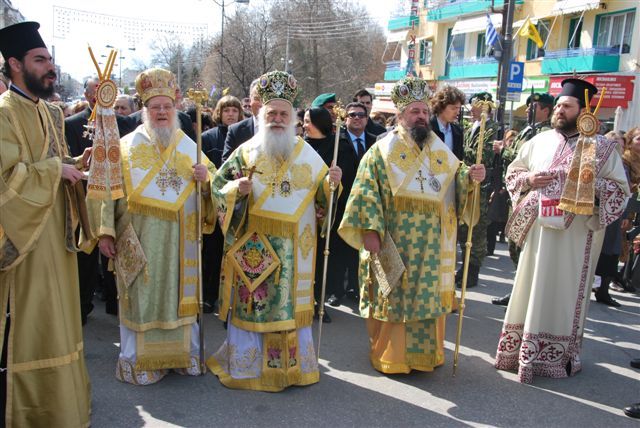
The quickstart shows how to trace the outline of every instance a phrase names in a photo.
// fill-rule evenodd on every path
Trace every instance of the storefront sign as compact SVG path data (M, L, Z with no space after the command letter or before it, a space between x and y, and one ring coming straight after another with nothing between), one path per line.
M627 109L629 102L633 99L634 83L634 76L614 75L590 75L583 78L593 84L598 88L598 92L592 100L591 105L595 106L599 99L603 87L607 87L602 102L601 107L609 107L613 108L620 106ZM550 78L550 95L557 96L561 91L561 83L568 76L555 76Z
M395 84L396 83L381 82L380 83L376 83L374 87L374 94L376 97L383 96L390 96L392 89Z

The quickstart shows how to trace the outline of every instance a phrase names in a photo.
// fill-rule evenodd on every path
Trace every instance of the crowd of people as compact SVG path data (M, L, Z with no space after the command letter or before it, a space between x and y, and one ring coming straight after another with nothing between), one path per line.
M562 378L579 373L585 318L594 275L600 278L595 301L618 307L608 288L634 293L640 274L638 191L640 180L640 128L600 136L593 132L587 107L599 89L581 79L566 79L557 98L538 93L527 98L528 126L501 134L490 93L477 93L469 99L458 89L447 85L432 93L426 80L408 76L395 83L391 96L398 113L389 119L371 112L373 95L360 88L342 109L334 93L319 94L306 109L294 107L299 85L292 74L273 70L252 81L247 98L223 95L213 108L198 109L181 95L174 74L161 68L147 69L136 78L136 96L120 95L107 108L96 100L102 77L89 78L84 85L85 106L73 115L54 96L55 69L36 23L27 22L0 29L7 92L0 97L1 147L0 295L9 315L2 325L2 418L7 425L83 426L90 423L90 384L84 361L82 334L98 287L108 313L118 315L121 344L115 372L120 381L136 385L156 384L171 370L183 375L198 375L208 368L228 388L275 391L320 380L312 329L313 321L331 322L330 312L319 310L324 285L329 306L339 306L346 297L358 302L360 315L366 319L372 367L383 373L429 372L444 364L444 319L459 306L456 288L477 286L484 257L494 254L497 239L509 240L509 252L517 269L512 293L492 302L507 307L496 353L496 369L516 371L521 382L532 383L535 376ZM226 341L211 355L203 355L199 323L200 305L205 313L215 312L227 330ZM105 187L118 188L122 197L85 199L87 173ZM467 273L455 267L467 245L471 244ZM330 267L323 282L325 238L330 242ZM625 409L629 416L640 417L640 403ZM202 130L202 161L193 141ZM334 223L326 221L332 197ZM462 120L463 106L469 105L470 120ZM93 128L96 114L104 128ZM204 234L200 251L198 223ZM42 295L55 304L41 305ZM199 296L199 275L202 279L202 302Z

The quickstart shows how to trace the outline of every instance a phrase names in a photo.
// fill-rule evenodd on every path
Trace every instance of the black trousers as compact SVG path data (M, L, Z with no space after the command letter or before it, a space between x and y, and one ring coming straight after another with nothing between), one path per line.
M98 263L99 251L97 247L89 254L82 252L77 252L79 286L80 292L81 316L84 324L88 315L93 309L93 304L92 302L94 293L99 280L99 267Z
M100 253L99 260L100 260L99 269L100 280L103 290L103 295L105 302L105 312L109 314L118 315L117 289L116 285L114 272L108 270L109 258L101 254Z
M489 254L493 254L495 250L496 242L498 233L503 234L507 222L496 222L494 221L489 224L487 228L487 251Z
M339 299L344 296L346 290L354 289L358 293L359 287L358 278L359 258L358 251L351 247L334 231L331 236L330 243L330 253L328 261L327 274L327 287L325 293L325 298L333 294ZM325 240L318 237L316 261L316 270L314 292L316 302L320 301L321 296L322 278L324 262L324 256ZM345 276L347 280L347 284L345 288Z
M211 234L203 234L202 260L203 290L203 300L212 304L218 299L220 282L221 264L223 255L224 237L219 227L216 227L215 231Z

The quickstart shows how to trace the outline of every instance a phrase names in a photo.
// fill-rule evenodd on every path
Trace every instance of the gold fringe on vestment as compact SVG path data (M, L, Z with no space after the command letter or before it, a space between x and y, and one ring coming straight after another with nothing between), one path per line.
M135 366L135 371L144 371L177 368L187 368L191 367L191 356L187 353L185 354L173 355L169 355L161 357L155 356L152 357L138 356Z
M142 204L132 201L129 198L128 203L128 210L130 213L154 217L164 220L178 222L178 212L151 206Z
M440 214L442 207L442 202L423 199L415 199L415 198L398 195L394 195L393 202L397 210L404 211L409 211L425 213Z
M306 327L312 325L314 312L313 310L305 310L307 311L303 311L297 312L295 313L295 317L296 327L299 328Z
M254 216L249 216L249 221L248 230L252 230L260 233L287 238L295 238L297 234L297 223L291 222L287 222L277 218L270 218L253 215Z

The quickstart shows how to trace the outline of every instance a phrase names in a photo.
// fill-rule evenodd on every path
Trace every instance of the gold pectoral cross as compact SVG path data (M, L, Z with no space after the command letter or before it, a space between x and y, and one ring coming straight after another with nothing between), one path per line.
M419 182L420 185L421 193L424 193L424 181L425 181L429 179L425 177L422 175L421 169L419 169L418 173L418 177L414 178Z

